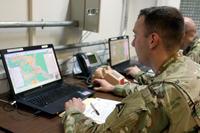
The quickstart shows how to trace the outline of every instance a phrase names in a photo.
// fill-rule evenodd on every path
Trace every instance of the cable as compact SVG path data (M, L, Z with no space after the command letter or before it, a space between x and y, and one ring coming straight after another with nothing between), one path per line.
M8 104L12 106L16 103L16 101L12 101L12 102L6 100L0 99L0 103L1 102Z
M86 78L86 83L87 85L91 85L92 83L92 75L91 73L87 79Z
M0 98L0 102L2 102L6 104L4 105L3 105L2 109L7 112L15 111L19 114L25 116L31 116L28 114L24 113L18 109L18 107L16 103L16 101L9 101L1 99ZM36 114L37 115L39 112ZM34 114L35 116L35 113Z
M2 108L3 108L4 111L9 112L14 111L16 108L16 101L12 101L12 102L1 99L0 98L0 102L1 102L5 103Z
M0 102L7 103L5 104L10 104L10 102L2 99L0 99Z

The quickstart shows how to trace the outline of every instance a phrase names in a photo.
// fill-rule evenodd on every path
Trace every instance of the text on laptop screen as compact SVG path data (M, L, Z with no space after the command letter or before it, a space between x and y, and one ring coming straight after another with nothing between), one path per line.
M45 84L61 79L61 76L59 70L54 53L53 49L51 48L44 48L46 49L31 50L27 51L23 51L15 53L8 53L5 55L5 59L12 83L15 93L15 94L26 91Z
M115 40L111 40L110 43L110 52L111 66L116 65L129 60L130 59L129 50L129 45L128 38L124 38L124 39Z

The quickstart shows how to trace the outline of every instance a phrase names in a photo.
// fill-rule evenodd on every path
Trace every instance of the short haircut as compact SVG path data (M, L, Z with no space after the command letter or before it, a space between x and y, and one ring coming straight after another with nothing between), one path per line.
M181 40L184 34L184 20L182 15L176 8L172 7L165 6L161 6L159 7L153 7L142 9L138 17L144 16L145 20L144 20L146 31L146 33L144 34L148 35L151 33L155 32L160 35L165 45L166 50L170 50L174 48L180 48L181 42Z

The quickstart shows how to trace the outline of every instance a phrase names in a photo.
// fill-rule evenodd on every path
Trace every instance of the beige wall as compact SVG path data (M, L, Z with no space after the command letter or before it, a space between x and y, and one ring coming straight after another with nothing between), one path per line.
M61 21L70 20L69 15L70 17L69 6L69 0L0 0L0 21L42 21L40 20L49 21ZM32 36L29 40L27 28L0 28L0 49L4 48L20 46L28 46L29 42L35 45L47 43L52 43L56 45L61 44L75 43L78 42L82 32L77 28L49 27L45 27L44 29L37 27L39 28L32 28ZM123 0L101 0L100 28L100 33L89 33L89 37L85 38L84 42L101 40L103 39L107 39L111 37L120 35L121 17ZM128 23L126 35L127 33L130 37L130 42L133 38L132 29L140 9L147 7L159 5L174 5L179 6L180 0L129 0L129 6Z
M42 21L40 20L47 21L61 21L70 20L69 15L70 15L68 10L69 8L69 0L13 0L0 0L0 21ZM28 33L28 28L0 28L0 49L4 48L22 46L26 46L31 43L35 45L47 43L52 43L56 45L61 44L73 43L77 43L82 33L78 28L48 27L43 28L45 29L39 28L32 28L31 34L31 38L29 40ZM90 33L90 35L86 41L94 41L98 40L105 39L112 36L118 36L120 31L121 18L121 14L122 0L101 0L101 4L100 29L100 33Z

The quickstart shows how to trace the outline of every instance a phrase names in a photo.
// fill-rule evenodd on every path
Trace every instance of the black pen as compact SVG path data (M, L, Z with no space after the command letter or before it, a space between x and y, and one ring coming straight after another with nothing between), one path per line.
M97 109L96 109L92 103L90 103L90 104L92 108L98 116L99 114L100 116L100 114Z

